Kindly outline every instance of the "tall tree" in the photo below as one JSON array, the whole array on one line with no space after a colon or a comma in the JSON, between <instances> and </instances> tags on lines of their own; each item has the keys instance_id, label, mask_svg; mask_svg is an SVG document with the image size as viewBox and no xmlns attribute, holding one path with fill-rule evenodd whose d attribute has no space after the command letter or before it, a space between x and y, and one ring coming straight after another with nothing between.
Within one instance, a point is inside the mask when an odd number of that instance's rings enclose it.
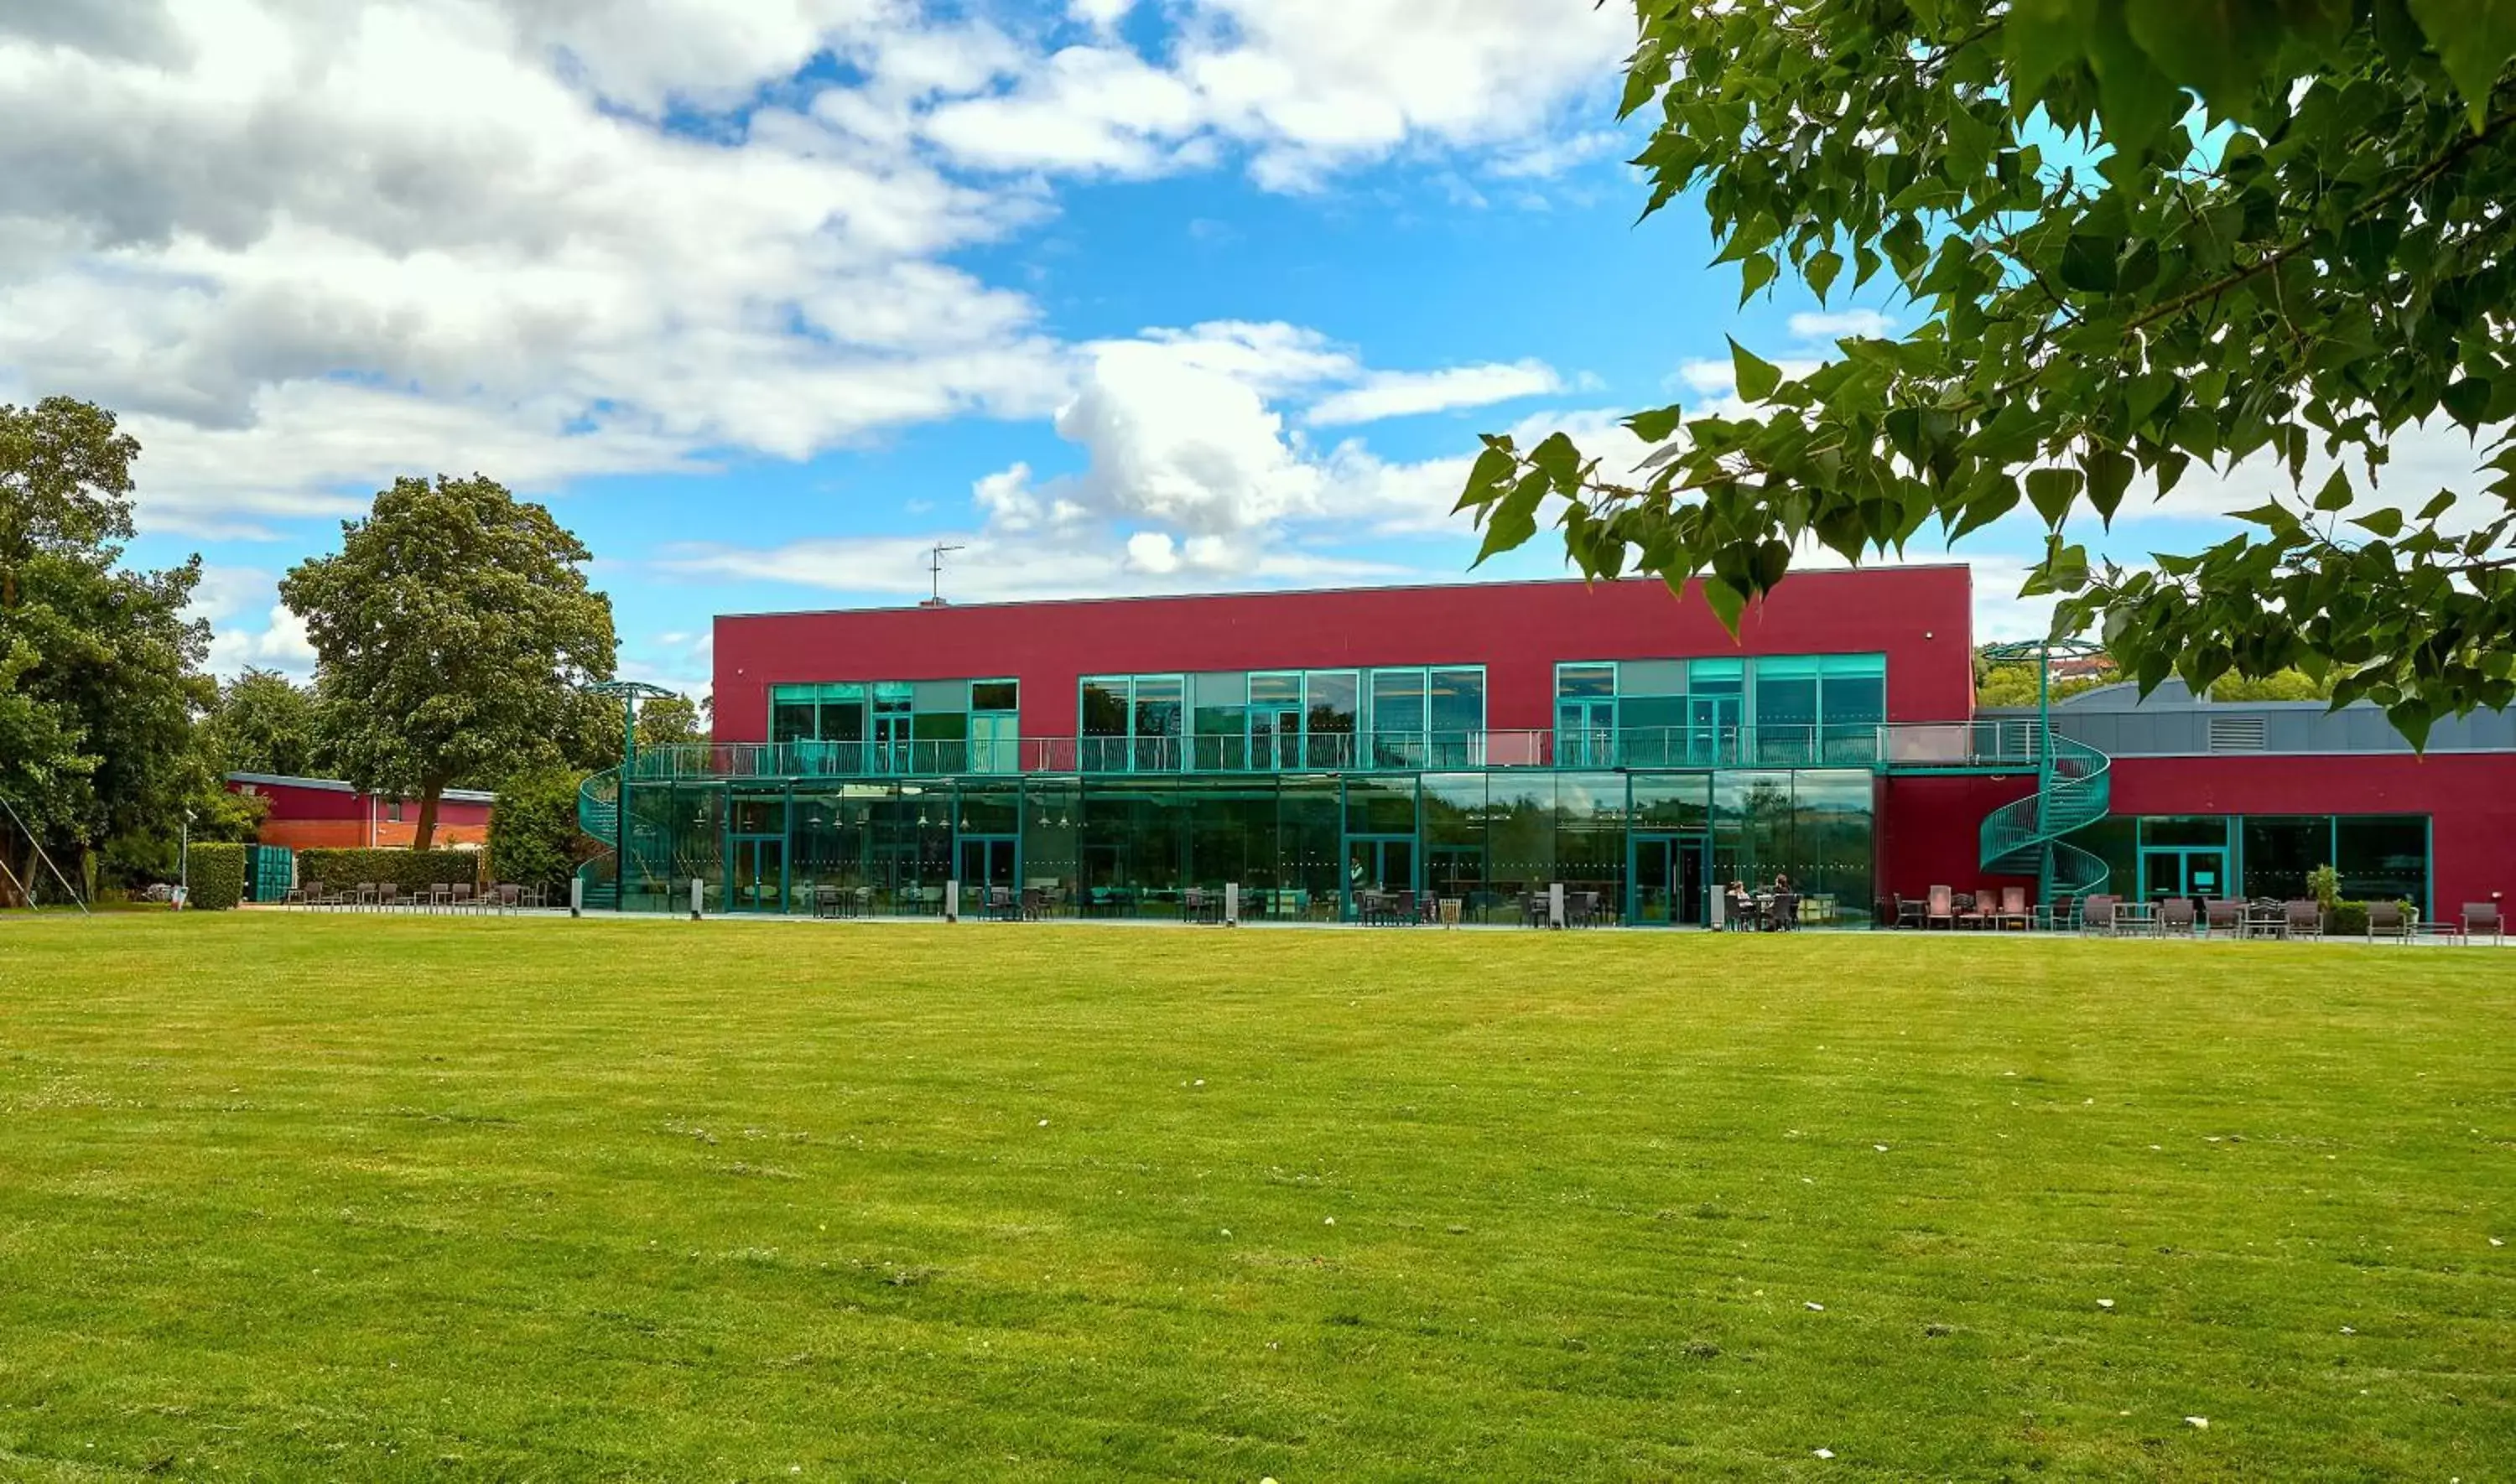
<instances>
[{"instance_id":1,"label":"tall tree","mask_svg":"<svg viewBox=\"0 0 2516 1484\"><path fill-rule=\"evenodd\" d=\"M703 744L709 740L709 729L702 717L703 704L679 695L646 701L639 704L636 721L637 742L641 751L660 747Z\"/></svg>"},{"instance_id":2,"label":"tall tree","mask_svg":"<svg viewBox=\"0 0 2516 1484\"><path fill-rule=\"evenodd\" d=\"M219 685L216 701L205 724L205 739L219 772L251 772L291 776L319 776L326 770L320 713L315 694L273 669L250 668Z\"/></svg>"},{"instance_id":3,"label":"tall tree","mask_svg":"<svg viewBox=\"0 0 2516 1484\"><path fill-rule=\"evenodd\" d=\"M410 795L420 800L413 845L431 846L441 792L458 778L504 778L530 764L558 763L562 727L582 711L581 684L612 676L616 643L608 598L590 589L581 566L591 553L541 505L518 501L498 482L477 474L461 480L440 474L435 481L405 476L378 494L367 518L345 522L342 552L294 566L280 585L282 600L304 618L318 658L317 690L339 768L359 788Z\"/></svg>"},{"instance_id":4,"label":"tall tree","mask_svg":"<svg viewBox=\"0 0 2516 1484\"><path fill-rule=\"evenodd\" d=\"M199 576L198 557L160 572L124 568L120 541L132 534L130 467L139 451L108 411L57 396L28 409L0 404L0 788L28 828L9 852L21 881L39 845L69 870L111 843L121 857L146 857L156 841L170 841L201 777L193 717L212 697L212 683L200 673L209 632L187 611Z\"/></svg>"},{"instance_id":5,"label":"tall tree","mask_svg":"<svg viewBox=\"0 0 2516 1484\"><path fill-rule=\"evenodd\" d=\"M2260 679L2295 666L2343 700L2373 698L2417 742L2437 715L2516 701L2516 461L2496 433L2516 412L2516 9L2500 0L1642 0L1622 107L1654 110L1647 214L1692 192L1749 296L1793 276L1819 299L1883 275L1923 312L1908 334L1846 339L1824 368L1795 377L1733 341L1737 389L1754 415L1685 417L1675 405L1635 415L1627 426L1660 449L1635 471L1603 470L1561 433L1529 448L1489 436L1460 505L1481 512L1488 555L1528 541L1555 501L1572 559L1587 573L1697 576L1726 621L1782 579L1804 540L1854 558L1900 549L1934 520L1954 540L2023 506L2050 530L2027 592L2058 594L2057 633L2094 625L2144 687L2178 672L2199 691L2229 672ZM2257 455L2286 466L2293 491L2234 515L2247 528L2201 552L2160 554L2154 570L2094 563L2079 537L2136 496L2171 491L2196 464L2221 469ZM2430 422L2491 435L2475 492L2375 489L2393 438Z\"/></svg>"}]
</instances>

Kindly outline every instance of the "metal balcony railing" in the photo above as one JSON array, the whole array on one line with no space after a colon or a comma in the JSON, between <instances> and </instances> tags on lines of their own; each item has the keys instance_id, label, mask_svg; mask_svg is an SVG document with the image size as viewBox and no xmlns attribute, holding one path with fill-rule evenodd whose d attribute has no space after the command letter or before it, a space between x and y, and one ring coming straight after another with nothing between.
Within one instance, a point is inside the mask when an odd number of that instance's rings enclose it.
<instances>
[{"instance_id":1,"label":"metal balcony railing","mask_svg":"<svg viewBox=\"0 0 2516 1484\"><path fill-rule=\"evenodd\" d=\"M1322 733L1288 736L1031 737L1019 739L738 743L655 748L641 753L627 770L629 781L816 778L860 779L1003 774L1223 774L1317 771L1438 771L1520 767L1570 769L1790 767L2033 768L2040 762L2041 730L2032 719L1965 722L1763 726L1731 724L1652 728L1481 729L1471 731Z\"/></svg>"}]
</instances>

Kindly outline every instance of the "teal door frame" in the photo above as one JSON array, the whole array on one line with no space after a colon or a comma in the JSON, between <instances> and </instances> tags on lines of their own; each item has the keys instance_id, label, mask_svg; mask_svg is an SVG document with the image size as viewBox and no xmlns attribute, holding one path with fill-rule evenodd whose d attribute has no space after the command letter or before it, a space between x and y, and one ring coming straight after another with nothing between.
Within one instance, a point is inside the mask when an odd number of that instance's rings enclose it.
<instances>
[{"instance_id":1,"label":"teal door frame","mask_svg":"<svg viewBox=\"0 0 2516 1484\"><path fill-rule=\"evenodd\" d=\"M976 889L982 910L985 905L985 888L996 884L984 879L973 880L968 868L971 848L976 847L983 852L983 860L991 860L1000 847L1008 860L1003 884L1018 893L1022 886L1023 854L1021 834L955 833L954 875L960 882L966 911L970 892Z\"/></svg>"},{"instance_id":2,"label":"teal door frame","mask_svg":"<svg viewBox=\"0 0 2516 1484\"><path fill-rule=\"evenodd\" d=\"M1569 697L1558 701L1557 767L1616 767L1616 701L1614 697Z\"/></svg>"},{"instance_id":3,"label":"teal door frame","mask_svg":"<svg viewBox=\"0 0 2516 1484\"><path fill-rule=\"evenodd\" d=\"M2183 895L2199 899L2227 897L2233 888L2230 871L2233 851L2229 845L2142 845L2138 847L2139 899L2146 902L2160 899L2161 895ZM2153 857L2176 856L2178 879L2172 891L2160 881L2154 884L2151 872ZM2195 865L2199 858L2213 875L2213 884L2206 889L2194 886Z\"/></svg>"},{"instance_id":4,"label":"teal door frame","mask_svg":"<svg viewBox=\"0 0 2516 1484\"><path fill-rule=\"evenodd\" d=\"M1688 752L1690 764L1698 766L1733 765L1740 762L1740 733L1744 695L1729 693L1694 694L1689 699Z\"/></svg>"},{"instance_id":5,"label":"teal door frame","mask_svg":"<svg viewBox=\"0 0 2516 1484\"><path fill-rule=\"evenodd\" d=\"M1643 894L1647 882L1641 867L1646 850L1666 849L1667 878L1658 885L1669 892L1669 910L1664 926L1703 926L1708 920L1708 890L1711 880L1709 834L1661 831L1642 831L1629 834L1624 922L1638 926L1645 926ZM1696 900L1687 901L1686 865L1690 856L1695 864Z\"/></svg>"},{"instance_id":6,"label":"teal door frame","mask_svg":"<svg viewBox=\"0 0 2516 1484\"><path fill-rule=\"evenodd\" d=\"M1344 837L1342 892L1344 918L1350 921L1358 914L1357 886L1366 888L1394 891L1422 889L1423 853L1416 834L1348 834ZM1406 853L1405 881L1394 883L1388 879L1389 851L1392 846L1403 846ZM1356 883L1352 867L1359 850L1368 850L1370 862L1363 883Z\"/></svg>"},{"instance_id":7,"label":"teal door frame","mask_svg":"<svg viewBox=\"0 0 2516 1484\"><path fill-rule=\"evenodd\" d=\"M784 914L789 910L790 867L787 836L760 834L731 836L725 901L728 912L758 915ZM776 864L774 905L760 905L760 894L767 889L761 866L766 850L776 851ZM751 884L747 890L743 885L747 874Z\"/></svg>"}]
</instances>

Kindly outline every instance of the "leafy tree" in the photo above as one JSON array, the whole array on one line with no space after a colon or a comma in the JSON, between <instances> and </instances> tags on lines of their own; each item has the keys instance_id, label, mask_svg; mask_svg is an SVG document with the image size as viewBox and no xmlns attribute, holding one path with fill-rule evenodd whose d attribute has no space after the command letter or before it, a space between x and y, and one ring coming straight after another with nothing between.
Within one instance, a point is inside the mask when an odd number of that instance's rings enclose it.
<instances>
[{"instance_id":1,"label":"leafy tree","mask_svg":"<svg viewBox=\"0 0 2516 1484\"><path fill-rule=\"evenodd\" d=\"M684 695L641 702L636 722L637 745L642 750L658 747L705 744L710 740L709 728L702 721L703 703L696 703Z\"/></svg>"},{"instance_id":2,"label":"leafy tree","mask_svg":"<svg viewBox=\"0 0 2516 1484\"><path fill-rule=\"evenodd\" d=\"M204 730L219 772L250 772L290 776L321 776L325 770L320 710L314 692L275 671L251 667L221 685Z\"/></svg>"},{"instance_id":3,"label":"leafy tree","mask_svg":"<svg viewBox=\"0 0 2516 1484\"><path fill-rule=\"evenodd\" d=\"M2032 664L2010 663L1985 666L1979 670L1976 687L1977 707L2033 707L2038 704L2038 686L2035 667ZM2079 676L2053 679L2049 684L2049 698L2055 702L2119 680L2120 677L2111 675L2099 677Z\"/></svg>"},{"instance_id":4,"label":"leafy tree","mask_svg":"<svg viewBox=\"0 0 2516 1484\"><path fill-rule=\"evenodd\" d=\"M517 774L500 790L491 812L488 846L491 872L497 881L561 890L593 845L579 832L577 814L578 792L586 774L571 768L544 768Z\"/></svg>"},{"instance_id":5,"label":"leafy tree","mask_svg":"<svg viewBox=\"0 0 2516 1484\"><path fill-rule=\"evenodd\" d=\"M160 572L125 568L119 542L130 535L130 465L139 448L102 408L57 396L26 409L0 404L0 786L30 833L7 829L12 869L26 881L39 845L66 871L96 873L95 850L106 847L109 865L174 840L186 799L198 793L203 778L193 721L213 693L201 673L209 630L186 612L199 574L198 557Z\"/></svg>"},{"instance_id":6,"label":"leafy tree","mask_svg":"<svg viewBox=\"0 0 2516 1484\"><path fill-rule=\"evenodd\" d=\"M1489 435L1460 505L1481 512L1488 555L1526 542L1555 501L1572 559L1588 574L1696 575L1725 621L1782 579L1803 541L1849 557L1901 549L1935 519L1952 541L2024 505L2051 531L2027 592L2059 594L2057 634L2100 624L2108 647L2146 689L2178 672L2198 692L2226 675L2331 677L2333 700L2374 699L2415 742L2438 715L2516 701L2516 449L2497 451L2495 432L2516 414L2516 9L2500 0L1642 0L1622 107L1654 110L1646 215L1692 191L1749 296L1792 274L1820 299L1882 276L1922 311L1909 334L1847 339L1824 368L1795 378L1733 341L1737 389L1755 416L1684 418L1674 405L1634 415L1627 426L1660 449L1630 476L1601 469L1561 433L1529 448ZM2286 466L2294 492L2237 515L2248 528L2201 552L2159 555L2155 570L2094 564L2077 537L2131 498L2258 454ZM2374 491L2394 434L2432 418L2495 436L2478 493Z\"/></svg>"},{"instance_id":7,"label":"leafy tree","mask_svg":"<svg viewBox=\"0 0 2516 1484\"><path fill-rule=\"evenodd\" d=\"M581 683L612 675L615 645L609 599L590 590L580 565L591 554L540 505L516 501L502 485L478 474L466 479L403 477L378 495L366 519L345 522L343 551L294 566L281 584L282 599L305 619L318 658L317 692L340 770L361 789L417 797L414 848L430 848L442 791L461 778L504 778L530 764L558 763L567 727L583 714Z\"/></svg>"},{"instance_id":8,"label":"leafy tree","mask_svg":"<svg viewBox=\"0 0 2516 1484\"><path fill-rule=\"evenodd\" d=\"M2258 678L2228 678L2216 682L2209 693L2211 700L2222 702L2274 702L2330 700L2335 679L2329 675L2320 681L2298 670L2287 670Z\"/></svg>"},{"instance_id":9,"label":"leafy tree","mask_svg":"<svg viewBox=\"0 0 2516 1484\"><path fill-rule=\"evenodd\" d=\"M39 554L81 556L133 537L130 467L141 451L135 438L117 433L114 415L93 404L56 395L26 409L0 403L0 608L19 605L21 575Z\"/></svg>"}]
</instances>

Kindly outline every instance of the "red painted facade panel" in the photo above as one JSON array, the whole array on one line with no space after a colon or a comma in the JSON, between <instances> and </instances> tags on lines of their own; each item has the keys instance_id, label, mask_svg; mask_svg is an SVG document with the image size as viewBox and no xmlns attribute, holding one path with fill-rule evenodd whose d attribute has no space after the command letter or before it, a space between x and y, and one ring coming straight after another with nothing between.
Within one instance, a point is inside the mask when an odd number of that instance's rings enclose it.
<instances>
[{"instance_id":1,"label":"red painted facade panel","mask_svg":"<svg viewBox=\"0 0 2516 1484\"><path fill-rule=\"evenodd\" d=\"M261 844L295 848L325 847L401 847L414 843L418 802L403 801L400 821L392 820L391 802L354 791L278 783L229 780L230 791L249 792L270 802L257 837ZM440 800L435 844L440 847L485 844L491 806L486 802Z\"/></svg>"},{"instance_id":2,"label":"red painted facade panel","mask_svg":"<svg viewBox=\"0 0 2516 1484\"><path fill-rule=\"evenodd\" d=\"M2490 901L2495 890L2516 901L2516 754L2352 755L2118 758L2113 765L2113 810L2118 814L2424 814L2432 816L2432 898L2436 910L2451 915L2465 901Z\"/></svg>"},{"instance_id":3,"label":"red painted facade panel","mask_svg":"<svg viewBox=\"0 0 2516 1484\"><path fill-rule=\"evenodd\" d=\"M1083 676L1458 664L1485 666L1489 728L1503 730L1552 727L1555 664L1590 660L1865 652L1886 652L1890 721L1963 720L1972 710L1970 573L1953 565L1801 572L1746 613L1735 643L1692 586L1683 600L1654 581L1506 583L718 617L715 628L715 736L726 743L767 741L770 687L785 683L1014 678L1022 681L1022 734L1062 738L1076 733L1077 682Z\"/></svg>"},{"instance_id":4,"label":"red painted facade panel","mask_svg":"<svg viewBox=\"0 0 2516 1484\"><path fill-rule=\"evenodd\" d=\"M1982 871L1980 864L1980 831L1983 818L1994 808L2034 793L2036 779L2033 772L2010 775L1909 775L1884 779L1875 826L1876 870L1874 887L1876 894L1922 898L1933 885L1968 892L1987 886L2026 886L2032 894L2037 884L2031 878L2004 877Z\"/></svg>"}]
</instances>

